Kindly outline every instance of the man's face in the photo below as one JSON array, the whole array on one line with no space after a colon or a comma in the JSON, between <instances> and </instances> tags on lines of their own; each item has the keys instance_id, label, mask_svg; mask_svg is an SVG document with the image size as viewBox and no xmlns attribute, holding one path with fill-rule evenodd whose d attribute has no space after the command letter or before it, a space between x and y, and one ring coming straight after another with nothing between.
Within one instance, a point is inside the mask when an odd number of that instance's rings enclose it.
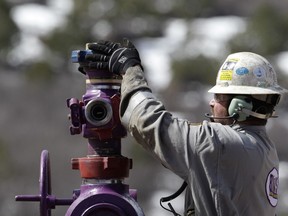
<instances>
[{"instance_id":1,"label":"man's face","mask_svg":"<svg viewBox=\"0 0 288 216\"><path fill-rule=\"evenodd\" d=\"M228 112L228 108L232 98L231 95L223 94L214 94L214 98L209 103L213 117L226 117L229 115ZM218 118L214 119L214 122L220 123L224 125L232 124L233 120L231 119L216 119Z\"/></svg>"}]
</instances>

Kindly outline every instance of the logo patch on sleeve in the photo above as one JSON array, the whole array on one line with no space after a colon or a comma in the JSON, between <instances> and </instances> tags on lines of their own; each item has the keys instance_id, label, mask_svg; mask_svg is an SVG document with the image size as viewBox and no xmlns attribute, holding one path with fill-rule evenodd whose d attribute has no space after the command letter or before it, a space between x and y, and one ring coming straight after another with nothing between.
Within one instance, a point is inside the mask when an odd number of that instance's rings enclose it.
<instances>
[{"instance_id":1,"label":"logo patch on sleeve","mask_svg":"<svg viewBox=\"0 0 288 216\"><path fill-rule=\"evenodd\" d=\"M278 194L279 178L279 174L277 169L275 168L273 168L268 174L266 181L266 195L268 199L268 200L272 207L276 207L278 202Z\"/></svg>"}]
</instances>

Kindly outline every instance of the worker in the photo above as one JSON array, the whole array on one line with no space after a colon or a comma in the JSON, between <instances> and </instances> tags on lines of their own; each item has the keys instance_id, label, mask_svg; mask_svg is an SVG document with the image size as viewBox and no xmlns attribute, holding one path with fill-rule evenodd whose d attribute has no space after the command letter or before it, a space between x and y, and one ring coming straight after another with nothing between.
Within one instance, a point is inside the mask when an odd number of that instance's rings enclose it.
<instances>
[{"instance_id":1,"label":"worker","mask_svg":"<svg viewBox=\"0 0 288 216\"><path fill-rule=\"evenodd\" d=\"M288 91L277 84L276 72L268 61L263 57L257 54L249 52L242 52L230 54L219 69L216 80L216 85L207 92L214 94L214 98L210 102L211 114L205 114L210 119L199 123L193 123L188 120L179 119L166 109L163 104L153 93L146 80L139 53L133 44L128 39L122 42L100 41L88 45L94 54L87 54L86 59L91 62L88 67L103 70L107 70L122 77L120 113L122 122L126 128L139 144L161 161L163 165L184 180L187 184L184 215L209 216L253 216L257 215L266 216L275 216L278 199L279 177L279 161L274 143L270 140L265 127L269 118L275 117L274 110L281 96Z\"/></svg>"}]
</instances>

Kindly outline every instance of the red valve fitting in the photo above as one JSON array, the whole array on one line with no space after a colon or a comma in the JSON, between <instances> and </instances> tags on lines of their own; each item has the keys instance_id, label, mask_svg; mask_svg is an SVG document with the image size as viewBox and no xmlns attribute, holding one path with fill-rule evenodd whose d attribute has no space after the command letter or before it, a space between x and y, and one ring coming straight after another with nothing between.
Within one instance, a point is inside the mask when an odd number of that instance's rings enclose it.
<instances>
[{"instance_id":1,"label":"red valve fitting","mask_svg":"<svg viewBox=\"0 0 288 216\"><path fill-rule=\"evenodd\" d=\"M129 159L125 157L120 156L112 157L111 156L107 157L91 156L93 157L73 158L71 162L72 164L72 169L79 169L80 171L81 177L87 179L120 179L127 178L129 175L129 169L132 169L132 159Z\"/></svg>"}]
</instances>

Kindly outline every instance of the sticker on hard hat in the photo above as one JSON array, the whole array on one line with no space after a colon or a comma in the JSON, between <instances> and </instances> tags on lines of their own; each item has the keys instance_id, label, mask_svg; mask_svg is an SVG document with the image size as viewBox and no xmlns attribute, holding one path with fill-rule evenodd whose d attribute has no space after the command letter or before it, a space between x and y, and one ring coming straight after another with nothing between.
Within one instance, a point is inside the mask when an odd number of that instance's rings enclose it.
<instances>
[{"instance_id":1,"label":"sticker on hard hat","mask_svg":"<svg viewBox=\"0 0 288 216\"><path fill-rule=\"evenodd\" d=\"M220 74L220 77L219 78L222 82L223 80L227 81L231 81L232 79L233 71L224 71L222 70Z\"/></svg>"},{"instance_id":2,"label":"sticker on hard hat","mask_svg":"<svg viewBox=\"0 0 288 216\"><path fill-rule=\"evenodd\" d=\"M259 78L263 77L265 74L265 69L261 67L256 67L253 71L254 75Z\"/></svg>"},{"instance_id":3,"label":"sticker on hard hat","mask_svg":"<svg viewBox=\"0 0 288 216\"><path fill-rule=\"evenodd\" d=\"M241 76L242 75L248 74L249 72L249 70L248 69L244 67L241 67L236 70L236 74Z\"/></svg>"},{"instance_id":4,"label":"sticker on hard hat","mask_svg":"<svg viewBox=\"0 0 288 216\"><path fill-rule=\"evenodd\" d=\"M223 65L220 72L219 77L219 78L221 81L225 80L227 81L232 80L233 72L233 71L235 67L235 66L239 60L240 59L228 59Z\"/></svg>"}]
</instances>

